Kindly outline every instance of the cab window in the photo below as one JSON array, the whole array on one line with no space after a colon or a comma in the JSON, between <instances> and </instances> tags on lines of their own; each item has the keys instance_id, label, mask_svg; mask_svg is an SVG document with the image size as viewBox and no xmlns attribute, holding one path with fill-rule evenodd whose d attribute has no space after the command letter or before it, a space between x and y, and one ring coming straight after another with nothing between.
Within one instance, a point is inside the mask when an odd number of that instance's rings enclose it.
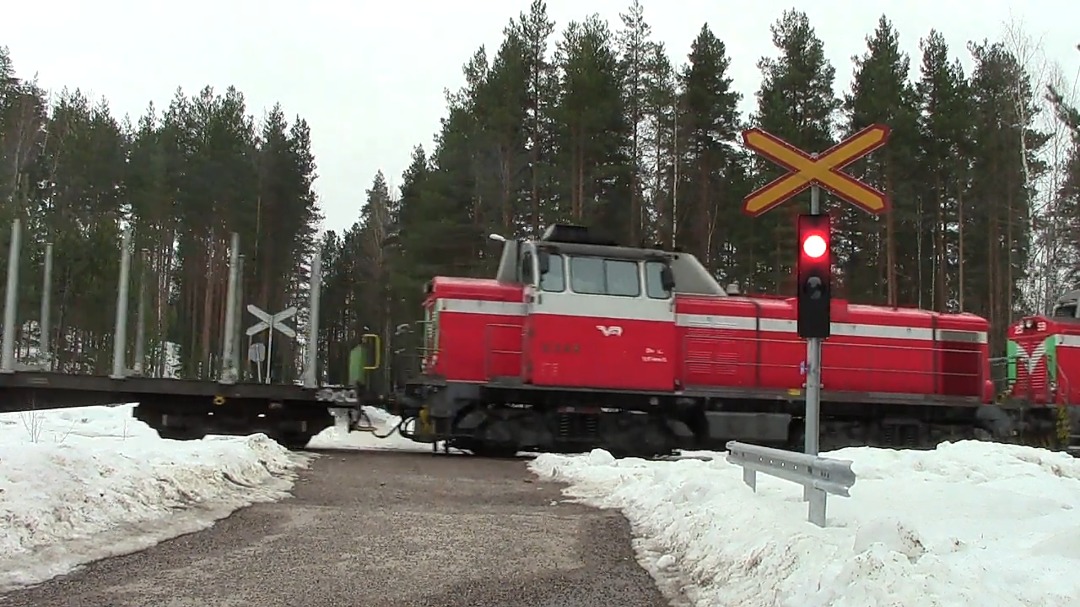
<instances>
[{"instance_id":1,"label":"cab window","mask_svg":"<svg viewBox=\"0 0 1080 607\"><path fill-rule=\"evenodd\" d=\"M561 292L565 290L565 275L564 264L562 256L558 254L549 254L549 269L547 273L542 274L540 284L542 290L549 292Z\"/></svg>"},{"instance_id":2,"label":"cab window","mask_svg":"<svg viewBox=\"0 0 1080 607\"><path fill-rule=\"evenodd\" d=\"M571 287L575 293L637 297L640 293L640 282L638 272L638 264L632 261L618 260L612 260L590 257L573 257L570 262L571 278Z\"/></svg>"},{"instance_id":3,"label":"cab window","mask_svg":"<svg viewBox=\"0 0 1080 607\"><path fill-rule=\"evenodd\" d=\"M646 292L649 298L658 299L667 299L671 297L671 292L664 289L661 274L664 267L664 263L653 261L645 262L645 270Z\"/></svg>"},{"instance_id":4,"label":"cab window","mask_svg":"<svg viewBox=\"0 0 1080 607\"><path fill-rule=\"evenodd\" d=\"M1067 304L1061 304L1055 307L1052 313L1052 316L1058 318L1076 318L1077 304L1073 303L1069 303Z\"/></svg>"},{"instance_id":5,"label":"cab window","mask_svg":"<svg viewBox=\"0 0 1080 607\"><path fill-rule=\"evenodd\" d=\"M533 284L533 257L531 252L526 252L521 259L521 267L520 271L522 284Z\"/></svg>"}]
</instances>

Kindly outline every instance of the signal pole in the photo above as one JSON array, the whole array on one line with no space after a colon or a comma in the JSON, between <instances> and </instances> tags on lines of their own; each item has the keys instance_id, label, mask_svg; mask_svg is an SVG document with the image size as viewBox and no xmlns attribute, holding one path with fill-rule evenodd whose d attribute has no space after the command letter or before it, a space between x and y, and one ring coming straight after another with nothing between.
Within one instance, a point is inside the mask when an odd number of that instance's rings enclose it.
<instances>
[{"instance_id":1,"label":"signal pole","mask_svg":"<svg viewBox=\"0 0 1080 607\"><path fill-rule=\"evenodd\" d=\"M819 449L820 425L820 390L821 368L821 354L822 338L812 337L807 339L806 409L805 413L804 442L804 453L811 455L818 455ZM810 215L821 215L820 202L820 189L816 183L811 186Z\"/></svg>"},{"instance_id":2,"label":"signal pole","mask_svg":"<svg viewBox=\"0 0 1080 607\"><path fill-rule=\"evenodd\" d=\"M822 343L831 333L831 224L829 216L821 212L820 187L826 187L838 197L875 216L888 212L889 200L885 193L845 173L841 169L885 144L890 134L889 126L882 124L871 124L821 153L807 152L759 128L748 129L742 132L743 144L789 172L748 194L743 201L743 212L753 217L760 216L810 187L811 197L809 214L800 214L798 228L799 236L796 272L797 294L797 334L807 342L804 437L804 452L813 456L819 453Z\"/></svg>"}]
</instances>

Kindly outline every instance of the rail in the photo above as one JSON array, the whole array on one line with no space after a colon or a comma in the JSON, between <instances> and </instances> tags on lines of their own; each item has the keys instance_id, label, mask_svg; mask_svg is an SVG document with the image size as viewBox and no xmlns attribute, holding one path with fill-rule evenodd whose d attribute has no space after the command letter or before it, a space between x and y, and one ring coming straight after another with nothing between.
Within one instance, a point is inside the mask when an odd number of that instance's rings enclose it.
<instances>
[{"instance_id":1,"label":"rail","mask_svg":"<svg viewBox=\"0 0 1080 607\"><path fill-rule=\"evenodd\" d=\"M826 506L827 494L850 497L849 491L856 480L850 461L815 456L743 443L731 441L726 444L728 462L743 467L743 481L756 493L756 476L758 472L800 484L804 487L804 500L808 501L808 521L822 527L826 527Z\"/></svg>"}]
</instances>

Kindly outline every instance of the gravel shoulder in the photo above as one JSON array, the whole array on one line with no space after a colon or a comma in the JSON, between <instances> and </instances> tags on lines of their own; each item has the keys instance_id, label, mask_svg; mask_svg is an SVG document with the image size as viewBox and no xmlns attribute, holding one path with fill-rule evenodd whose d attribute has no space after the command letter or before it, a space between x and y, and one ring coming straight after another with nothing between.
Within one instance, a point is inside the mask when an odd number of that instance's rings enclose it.
<instances>
[{"instance_id":1,"label":"gravel shoulder","mask_svg":"<svg viewBox=\"0 0 1080 607\"><path fill-rule=\"evenodd\" d=\"M244 508L206 531L183 536L135 554L100 561L70 575L0 597L2 606L202 607L277 606L495 607L665 607L669 605L632 554L629 525L621 514L563 502L559 484L536 481L522 460L500 461L461 456L434 456L420 452L323 452L299 478L291 499Z\"/></svg>"}]
</instances>

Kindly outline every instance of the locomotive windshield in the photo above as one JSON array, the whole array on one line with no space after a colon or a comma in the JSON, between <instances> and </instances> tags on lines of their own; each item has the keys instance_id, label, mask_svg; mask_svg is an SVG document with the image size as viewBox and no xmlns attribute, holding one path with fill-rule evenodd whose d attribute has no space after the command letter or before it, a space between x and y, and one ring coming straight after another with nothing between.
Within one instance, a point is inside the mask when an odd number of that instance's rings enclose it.
<instances>
[{"instance_id":1,"label":"locomotive windshield","mask_svg":"<svg viewBox=\"0 0 1080 607\"><path fill-rule=\"evenodd\" d=\"M503 252L494 278L503 283L533 283L535 268L540 270L539 284L542 290L549 292L566 292L623 297L644 297L663 300L670 298L673 293L727 296L725 291L693 254L656 248L621 246L590 233L584 228L562 225L550 226L540 240L491 238L503 243Z\"/></svg>"},{"instance_id":2,"label":"locomotive windshield","mask_svg":"<svg viewBox=\"0 0 1080 607\"><path fill-rule=\"evenodd\" d=\"M579 294L639 297L643 292L649 297L655 299L668 299L671 295L671 290L665 287L663 276L665 264L659 261L643 261L576 255L565 256L558 253L549 253L546 273L541 274L540 289L549 292L563 292L567 290ZM644 281L642 281L642 265L644 270Z\"/></svg>"},{"instance_id":3,"label":"locomotive windshield","mask_svg":"<svg viewBox=\"0 0 1080 607\"><path fill-rule=\"evenodd\" d=\"M1062 302L1055 305L1051 315L1055 318L1077 318L1077 309L1078 305L1076 301L1071 301L1069 302Z\"/></svg>"},{"instance_id":4,"label":"locomotive windshield","mask_svg":"<svg viewBox=\"0 0 1080 607\"><path fill-rule=\"evenodd\" d=\"M1078 318L1077 312L1078 310L1078 302L1080 302L1080 291L1076 290L1072 290L1061 294L1057 299L1051 313L1052 317L1060 319L1074 319Z\"/></svg>"}]
</instances>

